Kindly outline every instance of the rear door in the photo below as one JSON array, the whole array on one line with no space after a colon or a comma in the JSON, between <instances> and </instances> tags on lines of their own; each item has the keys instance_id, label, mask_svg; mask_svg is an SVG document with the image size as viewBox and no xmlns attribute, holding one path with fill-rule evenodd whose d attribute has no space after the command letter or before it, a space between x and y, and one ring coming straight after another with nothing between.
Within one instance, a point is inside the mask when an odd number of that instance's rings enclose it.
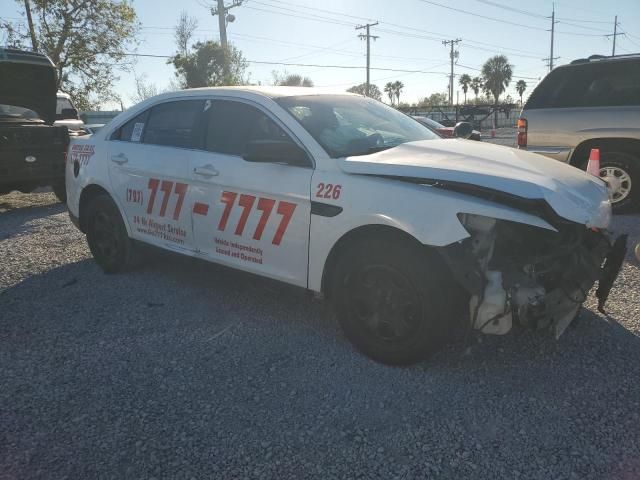
<instances>
[{"instance_id":1,"label":"rear door","mask_svg":"<svg viewBox=\"0 0 640 480\"><path fill-rule=\"evenodd\" d=\"M313 171L311 159L306 167L272 163L257 163L245 161L242 157L249 142L256 140L290 141L299 144L278 119L261 106L246 101L213 99L205 107L207 113L204 151L195 154L192 158L191 178L193 199L193 225L197 247L201 254L214 261L297 285L306 287L307 278L310 213L310 184Z\"/></svg>"},{"instance_id":2,"label":"rear door","mask_svg":"<svg viewBox=\"0 0 640 480\"><path fill-rule=\"evenodd\" d=\"M112 135L109 150L110 180L119 204L123 207L134 238L172 250L193 251L195 247L190 212L189 168L194 149L201 146L202 136L200 128L204 101L187 99L169 101L153 106L125 124Z\"/></svg>"}]
</instances>

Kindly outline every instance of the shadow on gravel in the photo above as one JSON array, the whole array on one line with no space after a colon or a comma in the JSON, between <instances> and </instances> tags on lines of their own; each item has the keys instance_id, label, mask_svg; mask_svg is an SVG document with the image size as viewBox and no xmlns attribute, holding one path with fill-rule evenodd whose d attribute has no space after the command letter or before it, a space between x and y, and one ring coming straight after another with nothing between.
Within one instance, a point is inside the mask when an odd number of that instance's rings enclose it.
<instances>
[{"instance_id":1,"label":"shadow on gravel","mask_svg":"<svg viewBox=\"0 0 640 480\"><path fill-rule=\"evenodd\" d=\"M341 334L328 302L316 300L305 290L279 282L204 261L152 249L144 249L140 262L131 272L115 275L105 275L91 259L58 267L41 274L32 276L0 293L0 311L4 302L14 305L22 301L34 302L33 293L46 290L48 295L68 298L68 309L77 312L85 301L90 300L91 308L107 313L116 311L119 316L124 305L134 309L140 319L148 320L156 316L155 309L183 311L182 323L188 323L189 316L196 317L198 323L206 322L206 311L214 316L218 306L222 306L225 314L235 321L239 317L250 316L254 322L266 318L284 328L311 330L323 337L338 337L339 343L350 348ZM422 365L415 368L430 370L480 366L487 371L499 372L511 364L547 365L559 359L569 359L578 362L584 350L608 343L615 344L615 351L625 350L640 362L640 338L628 330L614 317L603 317L583 307L580 315L558 341L545 333L526 330L515 327L507 336L485 336L473 333L464 344L461 337ZM57 214L64 209L60 206L44 207ZM39 296L38 302L46 309L45 298ZM192 303L185 305L179 303L186 298ZM199 309L205 312L205 317L196 315ZM5 304L5 312L11 314L10 308ZM34 210L31 219L39 216Z\"/></svg>"},{"instance_id":2,"label":"shadow on gravel","mask_svg":"<svg viewBox=\"0 0 640 480\"><path fill-rule=\"evenodd\" d=\"M0 218L2 221L4 231L0 231L0 239L8 239L19 235L29 231L28 223L34 220L66 212L66 205L59 203L54 203L46 205L31 205L9 209L8 211L0 211ZM0 209L3 207L0 203Z\"/></svg>"}]
</instances>

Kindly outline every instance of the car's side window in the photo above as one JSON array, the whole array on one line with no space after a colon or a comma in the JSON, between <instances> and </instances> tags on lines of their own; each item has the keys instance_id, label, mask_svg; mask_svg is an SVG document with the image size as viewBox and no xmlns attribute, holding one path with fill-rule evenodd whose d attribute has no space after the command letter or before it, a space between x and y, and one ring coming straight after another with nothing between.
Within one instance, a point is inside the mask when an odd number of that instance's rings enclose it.
<instances>
[{"instance_id":1,"label":"car's side window","mask_svg":"<svg viewBox=\"0 0 640 480\"><path fill-rule=\"evenodd\" d=\"M187 148L201 148L198 120L203 110L204 100L181 100L159 104L152 107L142 138L143 143L149 144Z\"/></svg>"},{"instance_id":2,"label":"car's side window","mask_svg":"<svg viewBox=\"0 0 640 480\"><path fill-rule=\"evenodd\" d=\"M211 101L208 120L205 145L206 150L214 152L240 156L246 153L246 147L251 142L261 140L276 140L293 142L289 135L268 116L257 108L241 102L222 100Z\"/></svg>"},{"instance_id":3,"label":"car's side window","mask_svg":"<svg viewBox=\"0 0 640 480\"><path fill-rule=\"evenodd\" d=\"M117 140L135 142L140 142L142 138L149 114L149 109L133 118L112 133L110 140Z\"/></svg>"}]
</instances>

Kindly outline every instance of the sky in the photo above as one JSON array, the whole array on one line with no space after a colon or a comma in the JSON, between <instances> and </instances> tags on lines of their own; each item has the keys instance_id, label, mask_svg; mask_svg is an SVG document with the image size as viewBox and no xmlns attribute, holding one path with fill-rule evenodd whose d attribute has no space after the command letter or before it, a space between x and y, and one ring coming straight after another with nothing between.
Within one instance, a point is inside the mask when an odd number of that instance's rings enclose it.
<instances>
[{"instance_id":1,"label":"sky","mask_svg":"<svg viewBox=\"0 0 640 480\"><path fill-rule=\"evenodd\" d=\"M506 93L517 99L514 82L523 78L529 86L525 98L549 69L543 59L549 57L552 2L548 0L531 0L517 3L506 0L331 0L245 0L241 5L230 10L236 20L227 27L228 41L238 47L249 62L247 73L252 83L272 84L272 71L295 73L310 77L316 86L328 91L340 91L365 81L366 42L358 38L360 24L380 22L370 30L378 38L371 42L371 81L382 89L386 82L400 80L405 85L400 100L411 103L437 92L448 92L449 47L442 44L443 40L462 39L456 46L459 53L455 73L455 91L462 103L463 93L457 82L460 74L478 75L482 64L492 55L505 54L513 66L514 77ZM594 54L611 54L613 29L614 17L618 15L618 32L625 32L616 39L616 54L640 52L640 0L611 0L607 2L580 0L556 0L555 5L556 29L554 45L555 64L559 65ZM182 10L198 19L198 27L193 40L219 40L218 21L207 8L216 0L132 0L141 24L139 44L134 51L140 54L171 55L177 51L172 31ZM117 72L119 79L113 89L124 99L125 106L131 106L135 89L135 76L142 77L162 90L167 89L174 78L174 69L162 58L136 57L134 72ZM21 21L23 1L0 0L0 18ZM274 64L257 62L292 63L312 66Z\"/></svg>"}]
</instances>

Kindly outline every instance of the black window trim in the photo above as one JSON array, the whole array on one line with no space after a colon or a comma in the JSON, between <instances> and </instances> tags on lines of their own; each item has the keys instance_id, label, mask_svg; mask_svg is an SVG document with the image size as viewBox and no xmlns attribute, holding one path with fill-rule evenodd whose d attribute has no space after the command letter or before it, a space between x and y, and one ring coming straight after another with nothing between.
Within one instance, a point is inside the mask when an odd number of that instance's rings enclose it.
<instances>
[{"instance_id":1,"label":"black window trim","mask_svg":"<svg viewBox=\"0 0 640 480\"><path fill-rule=\"evenodd\" d=\"M255 108L272 120L280 128L307 154L310 164L306 166L295 166L298 168L310 168L315 170L316 166L316 163L314 158L304 144L281 119L268 110L262 105L249 99L238 97L218 95L205 97L207 100L216 101L229 101L243 103ZM242 161L246 162L241 155L226 153L215 152L203 149L205 152L218 155L222 155L240 158ZM205 120L204 131L207 132L210 117L208 114Z\"/></svg>"},{"instance_id":2,"label":"black window trim","mask_svg":"<svg viewBox=\"0 0 640 480\"><path fill-rule=\"evenodd\" d=\"M118 131L126 124L140 115L146 113L148 118L153 108L162 104L185 100L199 100L204 101L209 100L214 101L219 100L240 102L256 108L272 120L278 126L301 148L305 151L311 164L305 167L299 166L296 168L307 168L316 169L316 163L315 159L309 150L293 131L278 117L268 110L262 105L252 100L241 97L218 95L198 95L196 96L183 96L167 98L162 101L152 104L145 109L128 117L112 129L109 133L105 135L105 140L111 142L122 142L131 144L174 148L193 151L204 152L219 155L225 155L238 157L244 161L241 156L208 151L204 147L204 143L198 148L179 147L162 145L148 144L144 144L144 132L140 142L133 142L125 140L112 138L114 134ZM206 115L204 128L203 129L205 135L208 128L209 115ZM207 113L204 110L201 114Z\"/></svg>"},{"instance_id":3,"label":"black window trim","mask_svg":"<svg viewBox=\"0 0 640 480\"><path fill-rule=\"evenodd\" d=\"M144 145L154 147L174 148L183 150L198 151L203 151L203 147L183 147L168 145L162 145L147 143L144 142L144 138L146 131L146 127L139 142L132 142L129 140L123 140L119 138L113 138L114 134L131 121L143 114L146 114L146 121L147 123L152 111L155 107L168 103L174 103L180 101L206 101L207 98L198 96L199 97L175 97L156 103L137 113L136 113L120 123L107 134L105 136L105 140L111 142L121 142L129 144ZM200 112L200 116L205 112Z\"/></svg>"}]
</instances>

